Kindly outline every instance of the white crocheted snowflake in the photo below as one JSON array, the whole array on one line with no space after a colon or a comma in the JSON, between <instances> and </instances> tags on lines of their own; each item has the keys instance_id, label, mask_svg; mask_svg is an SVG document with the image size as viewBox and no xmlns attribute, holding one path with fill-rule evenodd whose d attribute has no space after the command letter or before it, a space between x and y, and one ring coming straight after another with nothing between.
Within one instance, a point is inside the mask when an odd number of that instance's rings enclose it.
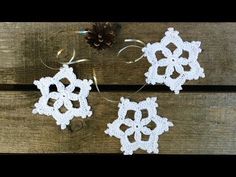
<instances>
[{"instance_id":1,"label":"white crocheted snowflake","mask_svg":"<svg viewBox=\"0 0 236 177\"><path fill-rule=\"evenodd\" d=\"M67 65L63 65L59 72L53 77L44 77L39 80L34 81L34 83L41 92L42 95L37 103L35 103L35 109L31 112L34 114L38 113L53 117L56 121L56 125L61 125L61 129L65 129L67 124L69 126L70 120L74 117L80 116L85 119L87 115L89 118L92 114L92 111L90 111L91 106L88 106L87 97L91 89L90 85L93 83L92 80L88 80L84 79L85 80L76 79L76 75L73 73L73 69ZM57 91L50 92L49 86L56 85ZM66 79L70 82L68 86L65 86L61 81L62 79ZM73 102L80 104L79 108L74 107ZM50 100L53 100L54 102L52 106L48 104ZM63 107L66 111L62 113L59 109ZM74 92L76 88L80 89L79 93Z\"/></svg>"},{"instance_id":2,"label":"white crocheted snowflake","mask_svg":"<svg viewBox=\"0 0 236 177\"><path fill-rule=\"evenodd\" d=\"M144 52L144 56L146 56L151 66L146 74L145 72L146 82L153 85L157 83L163 83L169 87L173 91L177 94L182 90L182 86L187 80L191 80L195 79L196 80L200 77L204 78L205 77L203 68L201 68L197 60L198 56L201 51L200 47L201 43L200 41L184 42L179 36L179 32L174 30L174 28L168 28L168 32L165 32L165 36L162 38L161 42L157 42L152 44L148 43L142 50ZM172 43L176 48L173 52L167 46ZM160 51L164 57L162 58L157 58L156 53ZM157 72L164 68L165 70L164 74L160 74ZM188 53L188 57L182 56L184 51Z\"/></svg>"},{"instance_id":3,"label":"white crocheted snowflake","mask_svg":"<svg viewBox=\"0 0 236 177\"><path fill-rule=\"evenodd\" d=\"M174 125L166 119L168 118L163 118L157 115L157 110L158 104L156 103L157 97L148 98L147 99L138 103L132 102L128 99L125 99L122 97L118 106L119 108L118 114L118 118L112 123L108 123L108 128L105 133L120 139L121 145L122 145L121 150L126 155L132 155L134 150L135 151L140 148L147 151L149 153L153 153L151 152L157 153L159 152L158 147L158 136L162 134L163 132L168 131L170 126ZM146 110L148 114L146 118L142 116L142 110ZM134 111L134 118L127 114L130 110ZM129 136L135 137L132 143ZM122 130L122 126L126 127L126 130ZM153 127L153 123L154 125L156 127Z\"/></svg>"}]
</instances>

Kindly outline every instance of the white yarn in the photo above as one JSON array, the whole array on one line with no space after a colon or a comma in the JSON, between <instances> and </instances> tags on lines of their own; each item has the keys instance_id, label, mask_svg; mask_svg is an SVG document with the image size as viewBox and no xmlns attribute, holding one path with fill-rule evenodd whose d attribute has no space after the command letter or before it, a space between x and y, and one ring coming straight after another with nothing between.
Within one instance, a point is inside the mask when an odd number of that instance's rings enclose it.
<instances>
[{"instance_id":1,"label":"white yarn","mask_svg":"<svg viewBox=\"0 0 236 177\"><path fill-rule=\"evenodd\" d=\"M161 42L157 42L152 44L148 43L142 50L147 58L151 66L145 74L146 78L146 82L153 85L157 83L164 84L177 94L182 90L182 86L187 80L191 80L195 79L196 80L200 77L204 78L205 76L203 68L201 68L197 60L198 56L201 51L200 47L201 43L200 41L184 42L179 36L179 32L174 30L174 28L168 28L168 31L165 32L165 36L162 38ZM169 43L173 43L177 48L172 53L171 50L166 47ZM161 51L165 58L157 60L155 53ZM162 67L166 67L165 75L160 75L157 71ZM180 57L183 51L187 51L189 53L189 57L187 58ZM180 75L176 78L171 78L172 73L173 75L174 69ZM191 69L185 72L183 66L187 66L188 64Z\"/></svg>"},{"instance_id":2,"label":"white yarn","mask_svg":"<svg viewBox=\"0 0 236 177\"><path fill-rule=\"evenodd\" d=\"M92 115L92 111L90 111L91 107L88 105L87 98L91 89L90 85L93 83L92 80L88 80L84 79L85 80L76 79L76 75L73 73L73 69L67 65L63 65L59 72L53 77L44 77L39 80L35 80L34 83L41 92L42 95L37 103L35 103L35 109L33 109L32 113L35 114L37 113L53 117L56 121L56 125L61 125L61 129L65 129L67 124L68 126L72 118L81 116L82 118L86 118L86 116L90 117ZM68 79L70 83L67 87L63 84L60 80L65 78ZM79 108L74 108L71 101L77 101L81 104ZM48 106L48 102L50 98L56 100L53 106ZM52 85L56 85L57 91L50 92L49 87ZM61 113L59 110L63 105L68 110L64 113ZM72 93L76 87L80 88L79 94Z\"/></svg>"},{"instance_id":3,"label":"white yarn","mask_svg":"<svg viewBox=\"0 0 236 177\"><path fill-rule=\"evenodd\" d=\"M169 130L169 126L170 127L174 125L166 119L168 118L163 118L157 115L157 110L158 104L156 103L157 97L145 98L147 99L138 103L132 102L128 99L121 97L119 105L118 118L112 123L108 123L108 128L105 133L120 139L121 145L122 145L121 150L126 155L132 155L134 150L135 151L140 148L147 151L149 153L159 153L158 146L158 136L164 132ZM126 117L128 109L135 111L134 120ZM142 114L141 110L145 109L148 111L148 117L142 119ZM152 130L146 126L151 122L153 121L157 126ZM142 141L142 134L150 136L149 137L148 141ZM134 135L135 142L130 142L127 136ZM120 130L121 125L125 125L129 128L124 131Z\"/></svg>"}]
</instances>

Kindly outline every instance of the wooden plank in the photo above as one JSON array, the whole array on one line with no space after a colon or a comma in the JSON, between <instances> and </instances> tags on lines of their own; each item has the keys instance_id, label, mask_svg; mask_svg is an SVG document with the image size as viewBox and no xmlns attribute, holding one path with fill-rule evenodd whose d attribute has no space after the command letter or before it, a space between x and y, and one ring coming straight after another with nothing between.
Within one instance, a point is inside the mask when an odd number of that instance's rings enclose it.
<instances>
[{"instance_id":1,"label":"wooden plank","mask_svg":"<svg viewBox=\"0 0 236 177\"><path fill-rule=\"evenodd\" d=\"M0 23L0 84L32 84L33 80L37 79L47 75L52 76L55 72L43 66L40 61L40 58L46 61L50 65L55 65L56 60L55 56L57 51L61 48L66 48L69 54L72 48L76 48L77 58L91 58L93 62L75 65L76 71L81 78L92 78L92 68L95 67L100 84L143 84L145 80L144 75L150 64L144 59L137 63L129 65L124 64L124 61L140 55L140 52L134 49L124 54L118 58L116 55L117 51L124 46L123 40L127 38L136 38L142 40L147 43L158 41L162 38L167 28L172 26L179 31L183 39L188 41L197 40L201 41L203 51L198 58L201 65L205 70L206 78L187 82L187 84L194 85L235 85L236 73L236 62L235 58L236 54L236 23L121 23L122 28L116 43L113 48L102 52L98 52L88 47L83 37L73 32L89 26L89 23Z\"/></svg>"},{"instance_id":2,"label":"wooden plank","mask_svg":"<svg viewBox=\"0 0 236 177\"><path fill-rule=\"evenodd\" d=\"M97 92L92 92L89 97L89 102L93 109L93 118L83 121L76 119L72 122L72 131L67 130L61 131L52 118L43 116L35 115L31 113L34 104L40 96L39 92L22 92L9 91L5 92L0 92L0 152L66 152L89 153L120 153L120 145L119 140L103 133L106 128L106 124L116 119L118 110L117 105L106 101L99 96ZM158 96L159 115L167 117L176 125L170 129L171 130L160 137L159 144L160 154L236 154L236 107L236 93L182 93L178 95L167 93L142 93L132 96L134 101L139 101L149 96ZM129 92L110 93L103 93L104 96L108 96L112 99L118 99L122 96L127 96ZM144 153L142 150L136 153Z\"/></svg>"}]
</instances>

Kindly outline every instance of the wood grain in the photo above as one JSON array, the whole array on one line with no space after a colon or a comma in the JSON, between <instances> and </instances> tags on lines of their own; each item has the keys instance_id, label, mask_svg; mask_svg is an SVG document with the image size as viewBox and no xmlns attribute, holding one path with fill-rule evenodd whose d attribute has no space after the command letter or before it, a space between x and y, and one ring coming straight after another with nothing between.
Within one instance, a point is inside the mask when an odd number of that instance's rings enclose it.
<instances>
[{"instance_id":1,"label":"wood grain","mask_svg":"<svg viewBox=\"0 0 236 177\"><path fill-rule=\"evenodd\" d=\"M103 133L106 128L106 124L116 119L117 115L117 105L106 101L99 96L97 92L92 92L89 97L89 102L93 109L93 114L92 118L83 121L79 119L75 119L72 123L71 130L61 131L52 118L44 116L34 115L31 112L34 104L40 96L38 92L17 92L13 91L3 92L0 92L0 152L8 152L12 153L19 152L44 152L46 153L51 152L104 153L120 153L120 145L119 140ZM184 93L177 95L166 93L157 93L152 92L148 93L141 93L132 97L134 101L141 101L147 97L158 96L159 111L159 115L169 118L174 124L170 131L160 136L159 144L160 154L236 154L236 106L236 93ZM107 92L102 95L117 100L122 96L128 96L128 92L113 93ZM145 153L142 150L135 153Z\"/></svg>"},{"instance_id":2,"label":"wood grain","mask_svg":"<svg viewBox=\"0 0 236 177\"><path fill-rule=\"evenodd\" d=\"M185 84L192 85L235 85L236 75L236 62L235 58L236 54L236 23L121 23L122 27L116 43L112 48L102 52L98 52L88 47L83 37L73 32L89 27L90 23L0 23L0 84L32 84L33 80L38 79L46 75L53 76L55 72L43 66L39 59L43 59L48 64L52 66L57 66L55 57L58 50L62 48L66 49L64 54L65 58L69 58L72 48L76 49L77 58L90 58L92 61L88 63L79 64L75 66L76 72L81 78L92 78L92 68L96 68L98 79L100 84L143 84L145 80L144 75L150 64L144 59L137 63L128 65L123 62L129 60L141 54L137 49L128 51L119 57L116 56L117 51L125 45L123 40L127 38L134 38L142 40L146 43L160 41L168 27L174 27L179 31L182 38L187 41L198 40L202 42L201 46L203 50L199 57L199 61L201 65L205 70L206 78L195 81L190 81Z\"/></svg>"},{"instance_id":3,"label":"wood grain","mask_svg":"<svg viewBox=\"0 0 236 177\"><path fill-rule=\"evenodd\" d=\"M34 80L46 76L52 76L57 72L42 66L41 60L54 67L60 67L57 63L56 54L61 48L65 49L61 56L65 62L74 47L76 51L76 59L83 58L90 58L90 62L78 64L73 66L76 74L81 78L92 79L92 69L95 68L99 84L110 85L124 85L124 92L118 91L103 92L104 96L117 100L122 96L127 97L130 93L126 89L125 85L142 85L145 81L144 74L149 66L148 62L144 59L134 64L127 65L123 62L142 55L140 51L133 49L123 53L120 57L116 56L118 50L126 45L123 40L127 38L134 38L142 40L146 43L160 41L168 27L173 27L180 32L181 37L186 41L198 40L202 42L201 47L203 51L199 57L199 62L205 70L206 78L187 82L186 85L206 85L210 86L219 85L234 86L236 78L236 23L120 23L122 27L115 45L110 49L100 52L89 47L86 43L83 36L77 35L75 31L82 30L90 25L89 23L0 23L0 84L5 87L7 83L12 85L13 91L0 91L0 153L10 152L31 153L51 152L56 153L60 152L93 153L121 153L119 140L104 133L107 123L111 122L116 119L118 110L117 103L110 103L101 98L97 92L92 92L89 96L89 102L93 109L93 116L88 120L74 119L68 129L61 131L53 119L49 117L32 114L33 105L40 96L39 91L30 90ZM132 96L132 101L140 101L148 97L157 96L159 107L158 111L160 115L168 118L176 125L160 137L159 146L160 154L236 154L236 93L219 92L213 93L207 92L183 92L178 95L168 92L161 92L141 92ZM23 84L29 91L18 91L14 90L16 84ZM135 153L145 153L143 150Z\"/></svg>"}]
</instances>

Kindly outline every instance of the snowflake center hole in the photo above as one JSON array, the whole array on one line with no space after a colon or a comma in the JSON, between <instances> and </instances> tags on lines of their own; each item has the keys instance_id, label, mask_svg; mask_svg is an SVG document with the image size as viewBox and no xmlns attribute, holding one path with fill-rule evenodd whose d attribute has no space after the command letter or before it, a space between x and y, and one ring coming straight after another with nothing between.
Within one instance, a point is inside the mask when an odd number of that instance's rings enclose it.
<instances>
[{"instance_id":1,"label":"snowflake center hole","mask_svg":"<svg viewBox=\"0 0 236 177\"><path fill-rule=\"evenodd\" d=\"M158 51L154 54L156 55L156 59L159 60L165 58L167 58L163 55L162 51Z\"/></svg>"},{"instance_id":2,"label":"snowflake center hole","mask_svg":"<svg viewBox=\"0 0 236 177\"><path fill-rule=\"evenodd\" d=\"M148 135L142 134L141 139L143 141L149 141L150 135Z\"/></svg>"},{"instance_id":3,"label":"snowflake center hole","mask_svg":"<svg viewBox=\"0 0 236 177\"><path fill-rule=\"evenodd\" d=\"M130 143L136 142L135 141L134 136L134 132L132 135L128 136L128 139Z\"/></svg>"},{"instance_id":4,"label":"snowflake center hole","mask_svg":"<svg viewBox=\"0 0 236 177\"><path fill-rule=\"evenodd\" d=\"M120 130L122 130L124 132L131 127L126 126L128 125L123 124L120 126Z\"/></svg>"},{"instance_id":5,"label":"snowflake center hole","mask_svg":"<svg viewBox=\"0 0 236 177\"><path fill-rule=\"evenodd\" d=\"M175 44L171 42L172 43L169 43L166 47L173 53L177 48Z\"/></svg>"},{"instance_id":6,"label":"snowflake center hole","mask_svg":"<svg viewBox=\"0 0 236 177\"><path fill-rule=\"evenodd\" d=\"M191 69L192 68L188 65L184 65L182 66L184 69L184 71L190 71Z\"/></svg>"},{"instance_id":7,"label":"snowflake center hole","mask_svg":"<svg viewBox=\"0 0 236 177\"><path fill-rule=\"evenodd\" d=\"M174 71L170 77L173 79L175 79L179 77L180 75L175 69Z\"/></svg>"},{"instance_id":8,"label":"snowflake center hole","mask_svg":"<svg viewBox=\"0 0 236 177\"><path fill-rule=\"evenodd\" d=\"M154 130L156 127L156 123L153 121L151 121L146 127L152 130Z\"/></svg>"},{"instance_id":9,"label":"snowflake center hole","mask_svg":"<svg viewBox=\"0 0 236 177\"><path fill-rule=\"evenodd\" d=\"M80 108L80 102L78 101L72 101L71 99L71 102L73 106L73 108Z\"/></svg>"},{"instance_id":10,"label":"snowflake center hole","mask_svg":"<svg viewBox=\"0 0 236 177\"><path fill-rule=\"evenodd\" d=\"M63 78L59 80L61 81L60 82L64 84L65 85L71 84L70 83L70 82L67 78Z\"/></svg>"},{"instance_id":11,"label":"snowflake center hole","mask_svg":"<svg viewBox=\"0 0 236 177\"><path fill-rule=\"evenodd\" d=\"M72 94L73 92L74 94L79 95L79 94L81 90L79 87L77 87L73 90Z\"/></svg>"},{"instance_id":12,"label":"snowflake center hole","mask_svg":"<svg viewBox=\"0 0 236 177\"><path fill-rule=\"evenodd\" d=\"M54 104L56 100L51 98L50 97L47 103L47 105L53 107Z\"/></svg>"},{"instance_id":13,"label":"snowflake center hole","mask_svg":"<svg viewBox=\"0 0 236 177\"><path fill-rule=\"evenodd\" d=\"M126 118L128 118L132 120L136 119L135 118L135 111L133 110L128 110L126 114Z\"/></svg>"},{"instance_id":14,"label":"snowflake center hole","mask_svg":"<svg viewBox=\"0 0 236 177\"><path fill-rule=\"evenodd\" d=\"M188 59L189 57L189 52L184 50L183 50L181 55L179 56L185 59Z\"/></svg>"},{"instance_id":15,"label":"snowflake center hole","mask_svg":"<svg viewBox=\"0 0 236 177\"><path fill-rule=\"evenodd\" d=\"M166 68L168 67L158 67L157 72L158 75L165 75L166 71Z\"/></svg>"},{"instance_id":16,"label":"snowflake center hole","mask_svg":"<svg viewBox=\"0 0 236 177\"><path fill-rule=\"evenodd\" d=\"M59 108L59 112L62 113L62 114L67 112L69 110L63 105Z\"/></svg>"},{"instance_id":17,"label":"snowflake center hole","mask_svg":"<svg viewBox=\"0 0 236 177\"><path fill-rule=\"evenodd\" d=\"M147 109L143 109L141 110L142 116L142 118L147 118L149 116L148 111Z\"/></svg>"},{"instance_id":18,"label":"snowflake center hole","mask_svg":"<svg viewBox=\"0 0 236 177\"><path fill-rule=\"evenodd\" d=\"M54 85L50 85L49 88L49 92L57 91L57 89L56 85L52 84Z\"/></svg>"}]
</instances>

